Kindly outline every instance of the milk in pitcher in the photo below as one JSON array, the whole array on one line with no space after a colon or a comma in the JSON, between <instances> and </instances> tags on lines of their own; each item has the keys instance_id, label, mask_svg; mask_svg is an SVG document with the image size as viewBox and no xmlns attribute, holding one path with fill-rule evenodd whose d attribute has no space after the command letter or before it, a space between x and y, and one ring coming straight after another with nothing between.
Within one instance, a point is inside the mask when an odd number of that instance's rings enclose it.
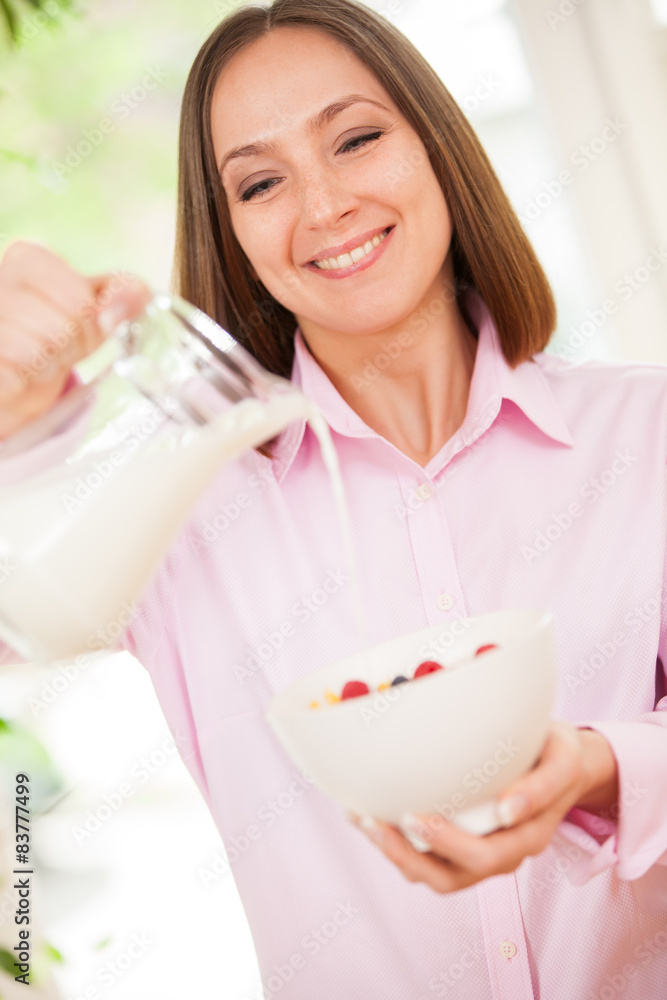
<instances>
[{"instance_id":1,"label":"milk in pitcher","mask_svg":"<svg viewBox=\"0 0 667 1000\"><path fill-rule=\"evenodd\" d=\"M162 436L158 442L132 456L74 510L67 510L62 497L75 489L76 475L49 472L0 491L0 556L5 565L4 579L0 575L0 634L24 657L49 662L112 646L134 615L134 607L200 495L211 482L223 464L276 435L294 419L306 418L316 435L331 482L353 585L352 591L361 648L367 647L357 572L344 493L336 452L325 419L304 395L296 392L279 394L267 401L248 398L203 426L188 426Z\"/></svg>"}]
</instances>

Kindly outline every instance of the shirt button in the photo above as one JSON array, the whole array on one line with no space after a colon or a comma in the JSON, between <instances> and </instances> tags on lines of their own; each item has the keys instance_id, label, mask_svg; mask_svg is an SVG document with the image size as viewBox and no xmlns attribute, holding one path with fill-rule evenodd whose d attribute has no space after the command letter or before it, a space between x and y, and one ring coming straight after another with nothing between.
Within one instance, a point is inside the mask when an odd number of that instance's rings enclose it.
<instances>
[{"instance_id":1,"label":"shirt button","mask_svg":"<svg viewBox=\"0 0 667 1000\"><path fill-rule=\"evenodd\" d=\"M416 495L419 500L424 501L430 498L433 492L431 484L427 483L423 483L415 491Z\"/></svg>"},{"instance_id":2,"label":"shirt button","mask_svg":"<svg viewBox=\"0 0 667 1000\"><path fill-rule=\"evenodd\" d=\"M503 941L499 947L499 952L504 958L510 959L514 957L517 951L516 945L511 941Z\"/></svg>"},{"instance_id":3,"label":"shirt button","mask_svg":"<svg viewBox=\"0 0 667 1000\"><path fill-rule=\"evenodd\" d=\"M448 611L452 608L455 602L454 597L449 593L442 592L438 597L437 602L438 608L443 611Z\"/></svg>"}]
</instances>

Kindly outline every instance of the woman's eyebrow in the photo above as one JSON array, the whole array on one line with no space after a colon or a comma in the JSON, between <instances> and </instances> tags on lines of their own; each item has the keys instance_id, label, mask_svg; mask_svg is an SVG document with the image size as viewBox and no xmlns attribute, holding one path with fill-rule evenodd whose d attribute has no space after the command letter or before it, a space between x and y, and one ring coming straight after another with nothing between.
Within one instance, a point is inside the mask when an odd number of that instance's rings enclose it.
<instances>
[{"instance_id":1,"label":"woman's eyebrow","mask_svg":"<svg viewBox=\"0 0 667 1000\"><path fill-rule=\"evenodd\" d=\"M331 103L306 122L305 129L309 135L315 134L344 110L356 103L368 103L389 112L389 109L379 102L358 94L350 94ZM276 141L258 141L232 149L222 159L219 166L219 170L221 177L227 164L233 159L260 155L276 151Z\"/></svg>"}]
</instances>

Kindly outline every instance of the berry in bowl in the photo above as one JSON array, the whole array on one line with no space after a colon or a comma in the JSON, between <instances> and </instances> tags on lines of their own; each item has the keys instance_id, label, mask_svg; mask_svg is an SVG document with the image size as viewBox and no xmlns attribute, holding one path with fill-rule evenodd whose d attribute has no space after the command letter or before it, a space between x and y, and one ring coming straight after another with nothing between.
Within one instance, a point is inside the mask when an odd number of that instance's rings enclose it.
<instances>
[{"instance_id":1,"label":"berry in bowl","mask_svg":"<svg viewBox=\"0 0 667 1000\"><path fill-rule=\"evenodd\" d=\"M267 707L267 718L283 748L314 783L347 810L398 825L405 813L438 813L471 833L485 834L500 826L494 803L504 790L536 763L547 736L555 694L556 654L551 614L542 610L522 609L470 617L389 640L315 670L276 695Z\"/></svg>"},{"instance_id":2,"label":"berry in bowl","mask_svg":"<svg viewBox=\"0 0 667 1000\"><path fill-rule=\"evenodd\" d=\"M324 693L324 703L333 704L356 697L360 697L371 693L371 689L365 681L351 680L345 683L339 695L327 688ZM421 662L416 668L411 679L414 680L440 670L445 669L441 663L429 660ZM378 684L377 691L379 692L403 683L407 683L409 678L399 674L390 681L386 680ZM488 644L480 646L473 654L477 656L488 651L499 648L496 644ZM320 708L321 702L315 700L309 703L309 709ZM450 664L450 668L460 665L460 663Z\"/></svg>"}]
</instances>

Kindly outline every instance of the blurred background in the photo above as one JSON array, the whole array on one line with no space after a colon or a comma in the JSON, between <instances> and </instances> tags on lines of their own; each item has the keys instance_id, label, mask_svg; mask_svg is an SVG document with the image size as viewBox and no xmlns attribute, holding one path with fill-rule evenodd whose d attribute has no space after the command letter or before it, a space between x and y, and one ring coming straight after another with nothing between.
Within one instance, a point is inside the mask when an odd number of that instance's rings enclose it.
<instances>
[{"instance_id":1,"label":"blurred background","mask_svg":"<svg viewBox=\"0 0 667 1000\"><path fill-rule=\"evenodd\" d=\"M252 942L218 834L196 787L176 754L147 674L127 653L50 668L0 665L0 856L0 999L24 995L13 981L7 951L16 943L8 803L17 761L33 778L34 932L38 941L32 998L139 1000L151 995L164 1000L242 1000L261 996ZM559 311L558 328L547 349L578 361L597 358L667 362L667 0L368 0L368 5L398 26L421 50L462 106L482 141L553 284ZM14 238L42 241L82 271L135 272L157 288L169 287L174 228L179 98L194 55L217 22L239 4L231 0L0 0L0 255Z\"/></svg>"}]
</instances>

